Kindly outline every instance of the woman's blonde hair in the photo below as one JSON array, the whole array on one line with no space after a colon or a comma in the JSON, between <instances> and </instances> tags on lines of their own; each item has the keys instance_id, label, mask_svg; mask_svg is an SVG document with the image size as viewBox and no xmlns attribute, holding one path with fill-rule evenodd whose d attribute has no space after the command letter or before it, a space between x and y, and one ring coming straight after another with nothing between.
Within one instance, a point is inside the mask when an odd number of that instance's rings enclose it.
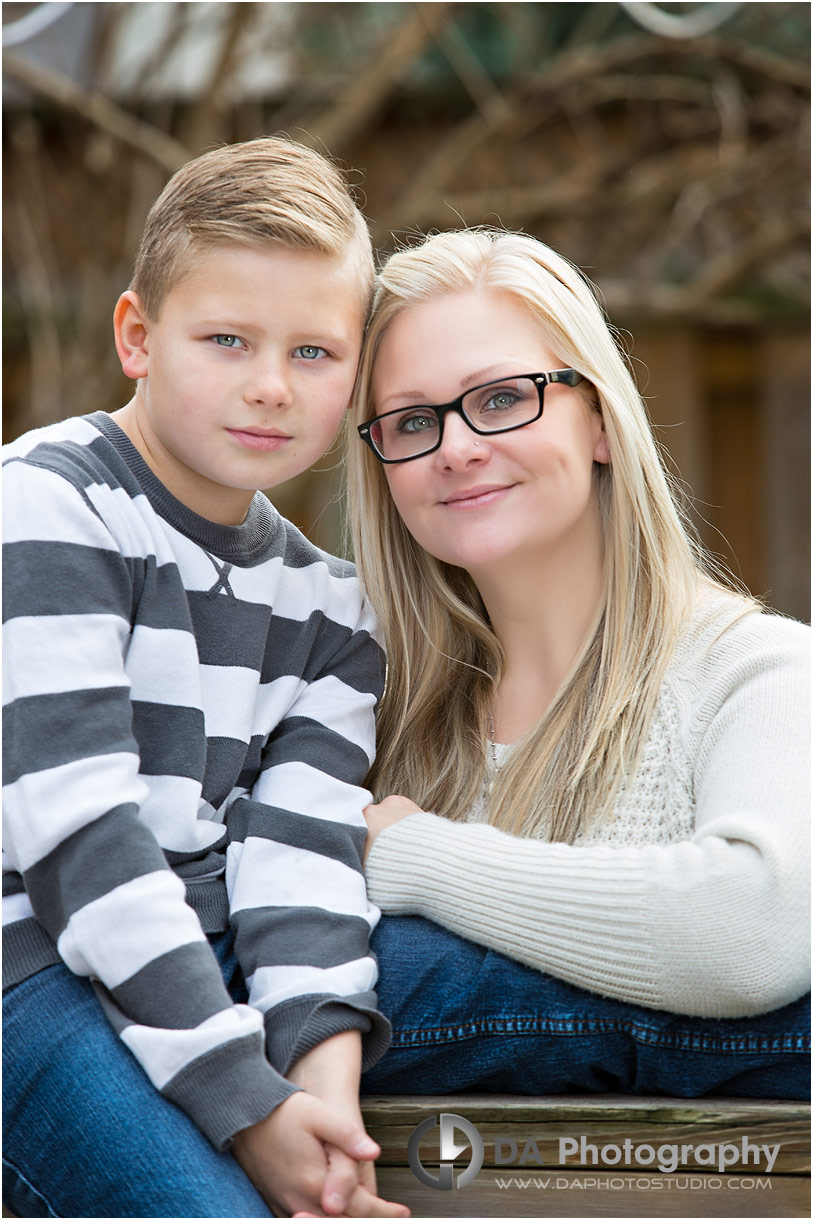
<instances>
[{"instance_id":1,"label":"woman's blonde hair","mask_svg":"<svg viewBox=\"0 0 813 1220\"><path fill-rule=\"evenodd\" d=\"M570 843L612 807L613 800L637 766L666 668L681 628L692 610L701 564L700 552L680 514L639 393L587 281L578 270L537 239L499 231L480 229L438 234L392 255L380 274L358 380L354 411L356 425L376 413L371 396L371 373L382 338L398 314L416 304L457 291L479 288L506 294L529 311L560 367L573 367L586 377L591 404L602 413L612 463L594 465L597 500L603 529L605 593L599 619L542 721L524 738L496 779L489 820L504 830ZM389 493L383 466L359 441L351 444L348 465L348 512L358 568L380 622L388 658L387 686L378 716L378 755L369 781L378 799L395 791L450 819L461 819L482 788L486 763L489 715L504 659L477 589L467 572L431 557L407 532Z\"/></svg>"}]
</instances>

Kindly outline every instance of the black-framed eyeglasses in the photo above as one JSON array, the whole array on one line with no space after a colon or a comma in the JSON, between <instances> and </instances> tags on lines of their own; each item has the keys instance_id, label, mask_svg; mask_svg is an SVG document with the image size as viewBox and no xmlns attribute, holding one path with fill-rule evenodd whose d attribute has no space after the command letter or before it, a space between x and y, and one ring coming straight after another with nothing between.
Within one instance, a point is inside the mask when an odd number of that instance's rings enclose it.
<instances>
[{"instance_id":1,"label":"black-framed eyeglasses","mask_svg":"<svg viewBox=\"0 0 813 1220\"><path fill-rule=\"evenodd\" d=\"M505 377L472 388L453 401L445 404L409 406L385 413L367 421L358 427L359 434L381 462L390 464L409 461L436 451L442 443L445 418L451 412L457 413L476 434L485 435L506 432L523 427L539 418L543 412L545 386L556 383L574 387L586 378L571 367L553 371Z\"/></svg>"}]
</instances>

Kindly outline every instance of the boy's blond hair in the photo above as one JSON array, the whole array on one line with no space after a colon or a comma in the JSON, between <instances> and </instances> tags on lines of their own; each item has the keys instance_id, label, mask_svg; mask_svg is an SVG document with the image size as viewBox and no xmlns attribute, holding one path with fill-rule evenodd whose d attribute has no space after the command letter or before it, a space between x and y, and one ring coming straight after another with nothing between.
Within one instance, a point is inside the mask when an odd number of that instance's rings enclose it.
<instances>
[{"instance_id":1,"label":"boy's blond hair","mask_svg":"<svg viewBox=\"0 0 813 1220\"><path fill-rule=\"evenodd\" d=\"M196 254L226 244L254 247L280 246L348 257L356 265L364 308L369 304L374 278L374 264L368 228L345 180L335 165L324 156L285 137L265 137L239 144L219 147L187 163L170 179L148 214L130 287L138 294L147 316L155 320L168 293L193 268Z\"/></svg>"}]
</instances>

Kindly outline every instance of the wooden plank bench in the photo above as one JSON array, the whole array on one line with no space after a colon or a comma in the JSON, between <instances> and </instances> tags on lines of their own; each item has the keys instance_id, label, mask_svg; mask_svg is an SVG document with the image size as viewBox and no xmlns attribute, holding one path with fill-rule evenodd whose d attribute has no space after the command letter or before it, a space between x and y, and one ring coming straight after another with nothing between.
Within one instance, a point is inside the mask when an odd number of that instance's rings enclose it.
<instances>
[{"instance_id":1,"label":"wooden plank bench","mask_svg":"<svg viewBox=\"0 0 813 1220\"><path fill-rule=\"evenodd\" d=\"M643 1098L608 1095L529 1097L466 1094L440 1097L362 1097L362 1106L367 1128L383 1149L376 1167L381 1195L408 1204L414 1217L659 1217L810 1217L810 1106L804 1103L714 1098L699 1099ZM415 1142L421 1164L430 1178L439 1178L441 1164L450 1164L454 1182L469 1163L471 1151L460 1128L453 1133L460 1152L454 1160L441 1162L438 1119L445 1112L473 1123L484 1144L484 1161L472 1182L444 1190L420 1183L408 1163L409 1140L420 1123L429 1123L423 1138ZM704 1164L709 1155L689 1153L675 1172L660 1172L657 1159L642 1165L640 1159L667 1147L741 1145L744 1138L752 1145L781 1145L769 1173L763 1155L757 1164L731 1164L721 1173L716 1165ZM601 1154L613 1160L617 1148L622 1154L613 1165L602 1163Z\"/></svg>"},{"instance_id":2,"label":"wooden plank bench","mask_svg":"<svg viewBox=\"0 0 813 1220\"><path fill-rule=\"evenodd\" d=\"M414 1216L521 1217L810 1217L810 1106L805 1103L717 1098L696 1099L644 1098L609 1095L530 1097L467 1094L441 1097L362 1097L362 1107L369 1132L382 1146L377 1178L382 1196L408 1204ZM459 1188L456 1182L473 1157L465 1130L455 1129L452 1160L440 1161L439 1116L445 1112L472 1123L484 1142L484 1163L473 1179ZM442 1189L420 1182L408 1163L409 1140L420 1123L428 1123L423 1137L413 1141L422 1167L431 1179L439 1178L441 1165L450 1165L454 1188ZM755 1165L754 1145L779 1147L770 1169L764 1152ZM720 1146L738 1149L739 1162L720 1167ZM673 1171L660 1171L676 1154L670 1147L687 1149ZM741 1164L744 1139L749 1164ZM727 1162L735 1153L722 1153Z\"/></svg>"}]
</instances>

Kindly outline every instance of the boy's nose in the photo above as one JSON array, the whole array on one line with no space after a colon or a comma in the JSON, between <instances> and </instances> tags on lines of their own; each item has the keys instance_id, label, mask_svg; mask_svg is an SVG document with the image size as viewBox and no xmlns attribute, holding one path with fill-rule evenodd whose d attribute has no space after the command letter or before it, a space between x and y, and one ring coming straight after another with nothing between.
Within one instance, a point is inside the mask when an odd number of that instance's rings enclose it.
<instances>
[{"instance_id":1,"label":"boy's nose","mask_svg":"<svg viewBox=\"0 0 813 1220\"><path fill-rule=\"evenodd\" d=\"M247 402L259 405L280 408L288 407L291 403L291 389L289 380L283 367L277 361L267 360L253 364L245 384L244 397Z\"/></svg>"},{"instance_id":2,"label":"boy's nose","mask_svg":"<svg viewBox=\"0 0 813 1220\"><path fill-rule=\"evenodd\" d=\"M445 417L442 442L435 456L443 465L456 468L467 465L471 462L485 460L490 454L488 439L475 433L460 415L450 412Z\"/></svg>"}]
</instances>

